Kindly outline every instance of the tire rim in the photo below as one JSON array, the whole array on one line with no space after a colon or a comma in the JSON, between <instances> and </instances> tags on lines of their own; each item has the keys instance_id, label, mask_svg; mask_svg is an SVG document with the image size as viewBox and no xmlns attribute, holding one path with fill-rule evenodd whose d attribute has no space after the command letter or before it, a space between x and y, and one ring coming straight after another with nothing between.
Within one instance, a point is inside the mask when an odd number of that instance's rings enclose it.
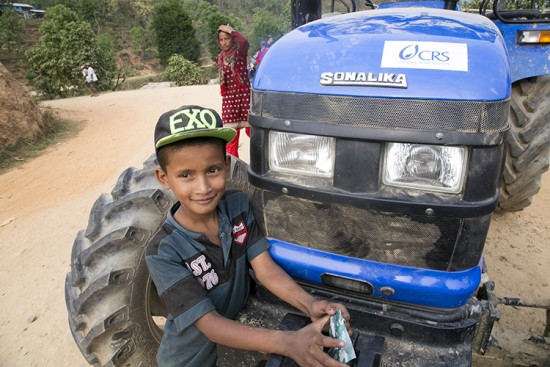
<instances>
[{"instance_id":1,"label":"tire rim","mask_svg":"<svg viewBox=\"0 0 550 367\"><path fill-rule=\"evenodd\" d=\"M164 325L166 320L167 313L159 297L155 286L150 276L148 278L145 293L145 309L147 324L151 333L159 344L162 338Z\"/></svg>"}]
</instances>

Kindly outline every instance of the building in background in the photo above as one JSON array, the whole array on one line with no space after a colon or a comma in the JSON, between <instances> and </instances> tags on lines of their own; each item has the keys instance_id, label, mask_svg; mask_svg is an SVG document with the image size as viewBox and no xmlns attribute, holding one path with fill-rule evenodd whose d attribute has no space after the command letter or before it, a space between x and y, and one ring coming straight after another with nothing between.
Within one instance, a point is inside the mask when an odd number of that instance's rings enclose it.
<instances>
[{"instance_id":1,"label":"building in background","mask_svg":"<svg viewBox=\"0 0 550 367\"><path fill-rule=\"evenodd\" d=\"M33 6L28 4L22 3L0 3L0 16L5 10L12 9L18 14L25 19L35 19L44 17L45 11L43 10L37 9Z\"/></svg>"}]
</instances>

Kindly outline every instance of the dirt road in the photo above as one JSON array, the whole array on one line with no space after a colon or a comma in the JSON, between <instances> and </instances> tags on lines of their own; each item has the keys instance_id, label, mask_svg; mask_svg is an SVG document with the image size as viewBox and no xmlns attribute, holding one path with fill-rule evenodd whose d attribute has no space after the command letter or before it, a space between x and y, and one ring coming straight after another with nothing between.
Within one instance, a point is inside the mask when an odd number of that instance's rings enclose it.
<instances>
[{"instance_id":1,"label":"dirt road","mask_svg":"<svg viewBox=\"0 0 550 367\"><path fill-rule=\"evenodd\" d=\"M81 97L42 103L83 124L83 130L75 137L52 147L40 157L0 176L0 367L31 366L43 367L58 366L79 367L88 365L74 343L68 327L64 296L64 278L70 268L69 263L72 243L78 230L85 228L92 203L101 193L110 191L120 173L129 166L140 167L142 162L153 153L153 128L159 115L167 110L186 104L199 104L220 110L221 104L217 86L200 86L132 91L104 94L97 98ZM548 174L543 183L543 190L533 205L523 212L496 216L491 227L486 255L491 277L497 281L497 295L504 296L540 297L550 298L550 223L546 217L550 201L550 180ZM543 330L544 312L540 310L522 310L515 312L504 311L500 326L508 329L532 331L541 335ZM247 161L245 141L241 148Z\"/></svg>"}]
</instances>

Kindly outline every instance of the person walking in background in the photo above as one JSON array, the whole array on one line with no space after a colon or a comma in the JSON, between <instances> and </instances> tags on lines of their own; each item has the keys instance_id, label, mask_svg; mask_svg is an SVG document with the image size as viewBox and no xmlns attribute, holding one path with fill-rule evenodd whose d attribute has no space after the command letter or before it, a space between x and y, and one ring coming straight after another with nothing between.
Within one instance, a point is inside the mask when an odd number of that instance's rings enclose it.
<instances>
[{"instance_id":1,"label":"person walking in background","mask_svg":"<svg viewBox=\"0 0 550 367\"><path fill-rule=\"evenodd\" d=\"M273 39L271 35L268 35L265 39L268 49L273 43Z\"/></svg>"},{"instance_id":2,"label":"person walking in background","mask_svg":"<svg viewBox=\"0 0 550 367\"><path fill-rule=\"evenodd\" d=\"M269 47L267 42L265 41L261 41L260 44L260 50L256 58L256 71L259 66L266 52L268 51Z\"/></svg>"},{"instance_id":3,"label":"person walking in background","mask_svg":"<svg viewBox=\"0 0 550 367\"><path fill-rule=\"evenodd\" d=\"M91 64L87 62L81 69L86 86L90 92L91 93L91 97L98 96L99 96L99 94L95 85L95 84L98 80L97 76L94 70L90 65Z\"/></svg>"},{"instance_id":4,"label":"person walking in background","mask_svg":"<svg viewBox=\"0 0 550 367\"><path fill-rule=\"evenodd\" d=\"M268 49L268 45L266 41L262 40L260 43L260 47L256 53L252 56L248 67L248 75L250 80L252 80L263 57L265 53Z\"/></svg>"},{"instance_id":5,"label":"person walking in background","mask_svg":"<svg viewBox=\"0 0 550 367\"><path fill-rule=\"evenodd\" d=\"M240 131L243 126L248 136L250 136L250 128L248 124L248 114L250 106L250 82L248 77L247 62L247 56L249 48L249 43L247 39L229 25L221 25L218 29L217 36L217 40L221 50L220 54L216 57L220 83L220 90L222 98L222 119L225 126L237 129L236 137L228 144L226 149L228 153L239 158L238 152Z\"/></svg>"},{"instance_id":6,"label":"person walking in background","mask_svg":"<svg viewBox=\"0 0 550 367\"><path fill-rule=\"evenodd\" d=\"M84 64L80 66L80 68L82 76L83 82L86 83L87 70L85 65Z\"/></svg>"}]
</instances>

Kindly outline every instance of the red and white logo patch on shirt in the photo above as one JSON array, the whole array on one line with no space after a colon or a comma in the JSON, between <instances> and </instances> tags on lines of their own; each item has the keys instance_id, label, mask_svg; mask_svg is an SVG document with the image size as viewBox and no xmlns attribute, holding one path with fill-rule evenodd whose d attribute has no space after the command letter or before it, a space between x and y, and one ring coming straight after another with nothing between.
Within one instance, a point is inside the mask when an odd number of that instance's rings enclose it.
<instances>
[{"instance_id":1,"label":"red and white logo patch on shirt","mask_svg":"<svg viewBox=\"0 0 550 367\"><path fill-rule=\"evenodd\" d=\"M239 245L243 245L248 235L247 229L244 222L242 220L240 223L233 226L233 239L235 243Z\"/></svg>"}]
</instances>

